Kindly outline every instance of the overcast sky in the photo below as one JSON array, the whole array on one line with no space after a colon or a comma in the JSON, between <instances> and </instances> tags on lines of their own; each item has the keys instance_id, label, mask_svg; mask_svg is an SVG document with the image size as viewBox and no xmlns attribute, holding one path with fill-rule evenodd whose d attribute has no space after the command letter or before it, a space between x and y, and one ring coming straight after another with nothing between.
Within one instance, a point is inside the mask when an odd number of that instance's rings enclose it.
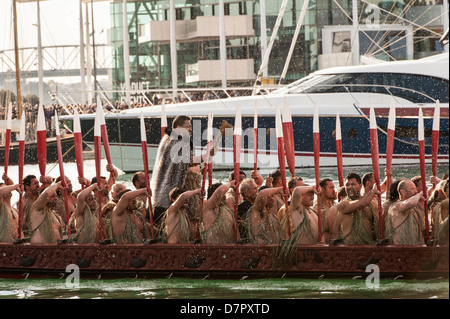
<instances>
[{"instance_id":1,"label":"overcast sky","mask_svg":"<svg viewBox=\"0 0 450 319\"><path fill-rule=\"evenodd\" d=\"M50 1L40 1L41 17L42 46L47 46L77 44L79 43L79 0L48 0ZM37 46L37 28L32 24L37 24L37 6L35 1L31 3L17 3L19 43L19 47L33 47ZM11 49L14 47L13 37L12 0L0 0L0 50ZM96 28L96 43L106 43L106 29L110 28L109 2L94 2L94 21ZM85 6L83 3L83 14L85 14Z\"/></svg>"}]
</instances>

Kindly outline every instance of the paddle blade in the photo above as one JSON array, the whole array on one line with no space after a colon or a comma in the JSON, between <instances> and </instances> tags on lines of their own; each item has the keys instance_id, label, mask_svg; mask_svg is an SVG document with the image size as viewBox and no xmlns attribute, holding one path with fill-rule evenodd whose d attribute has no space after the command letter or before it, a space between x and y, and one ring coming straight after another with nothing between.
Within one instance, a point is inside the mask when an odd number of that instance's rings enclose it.
<instances>
[{"instance_id":1,"label":"paddle blade","mask_svg":"<svg viewBox=\"0 0 450 319\"><path fill-rule=\"evenodd\" d=\"M288 167L292 176L296 175L295 174L295 150L293 130L293 126L291 114L289 106L285 97L283 107L283 134L285 147L285 151Z\"/></svg>"},{"instance_id":2,"label":"paddle blade","mask_svg":"<svg viewBox=\"0 0 450 319\"><path fill-rule=\"evenodd\" d=\"M46 162L47 158L46 131L45 119L43 107L41 104L38 108L37 127L37 144L38 158L39 168L41 176L45 176Z\"/></svg>"},{"instance_id":3,"label":"paddle blade","mask_svg":"<svg viewBox=\"0 0 450 319\"><path fill-rule=\"evenodd\" d=\"M340 187L344 186L343 165L342 141L341 128L341 124L340 119L339 112L337 112L336 119L336 150L337 164L338 178Z\"/></svg>"},{"instance_id":4,"label":"paddle blade","mask_svg":"<svg viewBox=\"0 0 450 319\"><path fill-rule=\"evenodd\" d=\"M437 175L437 164L438 154L439 142L440 120L440 104L439 99L436 103L436 105L434 113L433 123L432 138L432 175L435 176Z\"/></svg>"}]
</instances>

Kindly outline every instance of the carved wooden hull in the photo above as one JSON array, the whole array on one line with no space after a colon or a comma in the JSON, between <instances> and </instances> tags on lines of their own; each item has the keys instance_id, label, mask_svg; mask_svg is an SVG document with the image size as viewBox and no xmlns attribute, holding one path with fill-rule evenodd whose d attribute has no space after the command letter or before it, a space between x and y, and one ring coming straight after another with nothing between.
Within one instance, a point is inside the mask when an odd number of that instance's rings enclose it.
<instances>
[{"instance_id":1,"label":"carved wooden hull","mask_svg":"<svg viewBox=\"0 0 450 319\"><path fill-rule=\"evenodd\" d=\"M223 278L240 278L245 275L251 278L272 277L317 277L321 276L332 277L366 276L366 266L375 263L379 268L381 277L400 276L411 278L425 278L448 277L449 271L449 246L348 246L310 245L298 247L297 255L283 267L274 267L274 258L277 245L240 245L236 244L220 245L189 244L183 245L157 244L128 245L114 244L106 245L94 244L80 245L72 244L50 245L22 244L0 244L0 278L11 277L45 277L60 276L71 263L79 266L81 278L98 276L115 278L124 277L164 277L169 276Z\"/></svg>"}]
</instances>

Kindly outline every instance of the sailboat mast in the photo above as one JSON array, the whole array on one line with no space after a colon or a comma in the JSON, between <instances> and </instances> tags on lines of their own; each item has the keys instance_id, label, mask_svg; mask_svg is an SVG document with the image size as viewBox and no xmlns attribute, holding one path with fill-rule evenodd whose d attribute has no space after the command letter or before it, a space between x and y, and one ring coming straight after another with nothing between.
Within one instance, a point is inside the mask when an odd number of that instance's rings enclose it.
<instances>
[{"instance_id":1,"label":"sailboat mast","mask_svg":"<svg viewBox=\"0 0 450 319\"><path fill-rule=\"evenodd\" d=\"M13 13L14 35L15 55L16 77L16 84L17 98L18 114L18 118L21 119L22 113L21 87L20 84L20 67L19 62L18 41L17 19L17 15L16 0L13 0Z\"/></svg>"}]
</instances>

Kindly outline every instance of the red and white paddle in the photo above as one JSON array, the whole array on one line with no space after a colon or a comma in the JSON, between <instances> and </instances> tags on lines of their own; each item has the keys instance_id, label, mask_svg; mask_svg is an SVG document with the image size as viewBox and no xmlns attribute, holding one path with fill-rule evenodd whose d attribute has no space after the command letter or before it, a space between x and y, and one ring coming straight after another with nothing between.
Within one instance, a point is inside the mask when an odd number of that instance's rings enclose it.
<instances>
[{"instance_id":1,"label":"red and white paddle","mask_svg":"<svg viewBox=\"0 0 450 319\"><path fill-rule=\"evenodd\" d=\"M278 152L278 158L283 189L285 194L287 194L286 169L285 146L285 141L283 133L283 126L281 118L281 114L279 109L277 106L276 113L276 119L275 117L276 129L277 144ZM289 210L288 200L287 196L284 196L284 200L286 209L287 227L288 236L292 235L291 234L291 224Z\"/></svg>"},{"instance_id":2,"label":"red and white paddle","mask_svg":"<svg viewBox=\"0 0 450 319\"><path fill-rule=\"evenodd\" d=\"M258 165L258 108L257 101L255 101L254 110L254 154L254 169L256 172Z\"/></svg>"},{"instance_id":3,"label":"red and white paddle","mask_svg":"<svg viewBox=\"0 0 450 319\"><path fill-rule=\"evenodd\" d=\"M151 194L150 185L148 157L147 140L144 117L142 113L141 112L140 121L141 143L143 157L143 161L145 177L146 185L148 196L149 216L150 220L151 234L152 239L154 239L154 232L153 213L153 209L151 199Z\"/></svg>"},{"instance_id":4,"label":"red and white paddle","mask_svg":"<svg viewBox=\"0 0 450 319\"><path fill-rule=\"evenodd\" d=\"M320 164L320 135L319 120L318 107L319 106L315 105L313 120L313 145L314 155L315 177L317 190L319 188L320 180L319 170ZM320 242L322 238L322 224L321 207L320 200L318 200L319 205L318 221L318 241Z\"/></svg>"},{"instance_id":5,"label":"red and white paddle","mask_svg":"<svg viewBox=\"0 0 450 319\"><path fill-rule=\"evenodd\" d=\"M76 160L78 175L80 178L84 178L84 174L83 153L83 146L81 128L79 116L77 109L75 107L74 112L74 124L73 129L74 135L74 141Z\"/></svg>"},{"instance_id":6,"label":"red and white paddle","mask_svg":"<svg viewBox=\"0 0 450 319\"><path fill-rule=\"evenodd\" d=\"M380 176L379 155L378 136L377 125L375 116L375 112L373 106L371 106L370 111L370 134L371 150L372 164L375 181L378 191L381 191ZM383 218L382 211L381 196L378 196L378 204L379 226L379 231L380 239L384 239L383 228Z\"/></svg>"},{"instance_id":7,"label":"red and white paddle","mask_svg":"<svg viewBox=\"0 0 450 319\"><path fill-rule=\"evenodd\" d=\"M38 161L39 169L41 176L45 176L46 171L47 151L47 147L46 143L47 137L47 131L45 123L45 118L43 106L39 104L38 108L37 127L37 143Z\"/></svg>"},{"instance_id":8,"label":"red and white paddle","mask_svg":"<svg viewBox=\"0 0 450 319\"><path fill-rule=\"evenodd\" d=\"M59 126L59 122L57 112L55 109L55 128L56 136L57 150L59 167L61 183L63 190L64 205L66 216L68 231L68 236L72 235L71 234L71 228L69 220L70 220L70 214L68 204L67 186L65 176L63 163L63 159L61 143L60 131Z\"/></svg>"},{"instance_id":9,"label":"red and white paddle","mask_svg":"<svg viewBox=\"0 0 450 319\"><path fill-rule=\"evenodd\" d=\"M12 120L12 104L10 103L8 110L6 126L5 144L4 165L4 175L7 176L8 167L9 163L10 145L11 140Z\"/></svg>"},{"instance_id":10,"label":"red and white paddle","mask_svg":"<svg viewBox=\"0 0 450 319\"><path fill-rule=\"evenodd\" d=\"M427 198L426 174L425 159L425 149L424 132L424 128L422 108L419 108L418 125L418 132L419 150L419 154L421 174L421 181L422 187L423 197ZM426 237L427 243L429 240L429 232L430 228L428 214L428 206L425 201L424 205L424 213L426 232Z\"/></svg>"},{"instance_id":11,"label":"red and white paddle","mask_svg":"<svg viewBox=\"0 0 450 319\"><path fill-rule=\"evenodd\" d=\"M23 111L20 123L19 141L19 145L18 168L18 176L19 180L20 188L23 189L23 176L24 170L25 136L26 124L25 109ZM18 235L20 240L22 233L22 224L23 212L22 199L23 195L21 191L19 194L18 208L19 212L18 229Z\"/></svg>"},{"instance_id":12,"label":"red and white paddle","mask_svg":"<svg viewBox=\"0 0 450 319\"><path fill-rule=\"evenodd\" d=\"M97 193L98 199L98 215L100 227L100 232L101 240L103 240L103 233L102 210L101 179L101 124L100 113L96 112L94 127L94 145L95 167L97 183L99 189Z\"/></svg>"},{"instance_id":13,"label":"red and white paddle","mask_svg":"<svg viewBox=\"0 0 450 319\"><path fill-rule=\"evenodd\" d=\"M288 166L291 176L295 176L295 149L293 131L293 126L291 112L286 98L284 98L283 107L283 114L282 118L283 120L283 131L284 143L286 158Z\"/></svg>"},{"instance_id":14,"label":"red and white paddle","mask_svg":"<svg viewBox=\"0 0 450 319\"><path fill-rule=\"evenodd\" d=\"M336 150L337 164L338 178L340 187L344 186L343 164L343 162L342 143L341 124L340 119L339 112L337 112L336 117L336 131L335 135L336 143Z\"/></svg>"},{"instance_id":15,"label":"red and white paddle","mask_svg":"<svg viewBox=\"0 0 450 319\"><path fill-rule=\"evenodd\" d=\"M100 98L99 96L97 99L97 109L96 111L99 115L100 127L101 131L101 135L103 143L105 153L108 164L112 164L110 152L109 141L107 132L105 116Z\"/></svg>"},{"instance_id":16,"label":"red and white paddle","mask_svg":"<svg viewBox=\"0 0 450 319\"><path fill-rule=\"evenodd\" d=\"M438 152L439 142L440 120L440 102L441 101L437 100L434 112L433 122L432 139L432 175L435 176L437 175L437 166Z\"/></svg>"},{"instance_id":17,"label":"red and white paddle","mask_svg":"<svg viewBox=\"0 0 450 319\"><path fill-rule=\"evenodd\" d=\"M212 185L213 165L213 160L210 154L211 149L214 147L213 144L214 143L213 138L213 115L209 113L208 118L207 139L208 146L207 149L207 155L208 163L207 161L208 171L208 181L209 185Z\"/></svg>"},{"instance_id":18,"label":"red and white paddle","mask_svg":"<svg viewBox=\"0 0 450 319\"><path fill-rule=\"evenodd\" d=\"M395 107L394 100L392 100L390 108L388 124L387 138L386 153L386 170L390 172L391 171L393 151L394 145L395 130L396 120L396 112ZM392 182L391 178L391 176L388 176L387 183L386 187L388 191ZM389 193L387 190L386 194L387 198Z\"/></svg>"},{"instance_id":19,"label":"red and white paddle","mask_svg":"<svg viewBox=\"0 0 450 319\"><path fill-rule=\"evenodd\" d=\"M161 107L161 140L164 137L165 131L167 127L167 118L165 108L165 101L163 100Z\"/></svg>"},{"instance_id":20,"label":"red and white paddle","mask_svg":"<svg viewBox=\"0 0 450 319\"><path fill-rule=\"evenodd\" d=\"M234 177L236 181L235 198L235 208L234 212L235 218L234 240L236 243L237 239L238 229L237 225L238 221L238 214L239 194L238 190L239 184L239 179L241 150L242 132L242 119L241 110L240 106L238 106L235 118L234 132L233 141L233 148L234 170Z\"/></svg>"}]
</instances>

